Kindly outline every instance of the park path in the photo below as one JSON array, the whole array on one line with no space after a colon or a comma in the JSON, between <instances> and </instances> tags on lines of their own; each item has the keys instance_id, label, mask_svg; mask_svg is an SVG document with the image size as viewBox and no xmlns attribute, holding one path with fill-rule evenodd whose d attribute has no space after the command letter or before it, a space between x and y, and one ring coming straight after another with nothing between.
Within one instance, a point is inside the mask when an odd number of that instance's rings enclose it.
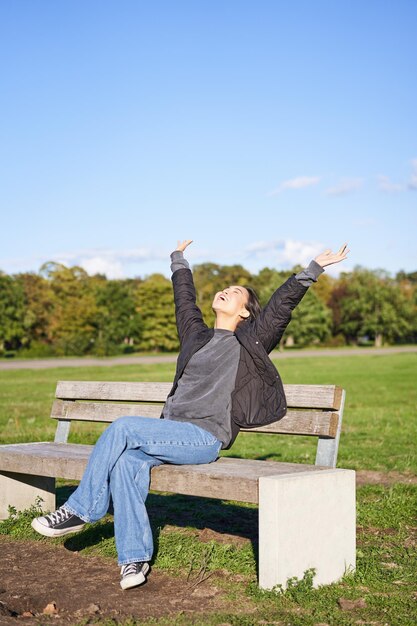
<instances>
[{"instance_id":1,"label":"park path","mask_svg":"<svg viewBox=\"0 0 417 626\"><path fill-rule=\"evenodd\" d=\"M167 355L137 356L103 357L72 357L37 359L21 359L0 361L0 370L35 369L45 369L61 367L81 367L126 365L168 363L175 363L177 359L177 353ZM396 346L376 348L372 347L352 348L346 348L314 349L273 351L270 356L277 359L315 357L340 356L354 356L371 355L375 356L406 352L417 352L417 345L413 346Z\"/></svg>"}]
</instances>

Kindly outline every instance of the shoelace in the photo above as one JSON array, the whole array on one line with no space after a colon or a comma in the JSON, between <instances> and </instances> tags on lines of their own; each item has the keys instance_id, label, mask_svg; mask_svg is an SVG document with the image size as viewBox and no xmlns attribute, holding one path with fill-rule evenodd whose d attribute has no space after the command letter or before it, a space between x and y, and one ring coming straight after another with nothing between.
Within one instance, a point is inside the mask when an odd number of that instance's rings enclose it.
<instances>
[{"instance_id":1,"label":"shoelace","mask_svg":"<svg viewBox=\"0 0 417 626\"><path fill-rule=\"evenodd\" d=\"M52 524L57 524L66 521L72 514L62 506L58 509L58 510L45 516Z\"/></svg>"},{"instance_id":2,"label":"shoelace","mask_svg":"<svg viewBox=\"0 0 417 626\"><path fill-rule=\"evenodd\" d=\"M141 563L133 562L134 563L129 563L122 566L122 570L121 573L123 577L136 574L141 565Z\"/></svg>"}]
</instances>

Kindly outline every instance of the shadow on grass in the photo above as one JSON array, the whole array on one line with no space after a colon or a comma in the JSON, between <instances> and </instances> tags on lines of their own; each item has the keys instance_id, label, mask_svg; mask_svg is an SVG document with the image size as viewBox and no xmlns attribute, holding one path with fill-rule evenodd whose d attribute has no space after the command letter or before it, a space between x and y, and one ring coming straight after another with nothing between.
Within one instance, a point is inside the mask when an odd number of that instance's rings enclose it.
<instances>
[{"instance_id":1,"label":"shadow on grass","mask_svg":"<svg viewBox=\"0 0 417 626\"><path fill-rule=\"evenodd\" d=\"M255 454L257 453L251 454L251 460L282 460L283 456L283 454L277 451L278 452L274 452L266 454L259 455ZM244 455L232 454L234 455L227 455L227 459L228 458L247 459L248 457Z\"/></svg>"},{"instance_id":2,"label":"shadow on grass","mask_svg":"<svg viewBox=\"0 0 417 626\"><path fill-rule=\"evenodd\" d=\"M146 504L153 531L155 550L153 561L158 554L159 544L159 535L164 526L173 526L181 528L192 527L193 529L214 531L214 533L232 535L245 539L251 542L256 561L258 561L258 508L217 500L187 495L150 493ZM114 536L114 524L109 521L93 526L88 526L79 534L70 537L64 544L66 548L72 551L78 551L101 542ZM65 486L57 488L57 506L63 504L76 487ZM109 514L113 512L110 505Z\"/></svg>"}]
</instances>

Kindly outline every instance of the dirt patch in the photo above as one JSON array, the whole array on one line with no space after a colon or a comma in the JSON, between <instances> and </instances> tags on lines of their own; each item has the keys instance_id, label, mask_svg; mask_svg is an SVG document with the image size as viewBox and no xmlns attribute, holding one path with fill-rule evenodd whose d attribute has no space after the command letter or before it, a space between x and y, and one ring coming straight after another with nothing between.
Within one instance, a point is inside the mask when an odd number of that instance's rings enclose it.
<instances>
[{"instance_id":1,"label":"dirt patch","mask_svg":"<svg viewBox=\"0 0 417 626\"><path fill-rule=\"evenodd\" d=\"M406 474L395 471L384 472L380 471L364 470L356 470L356 485L375 484L385 486L389 486L396 483L411 484L417 484L417 475Z\"/></svg>"},{"instance_id":2,"label":"dirt patch","mask_svg":"<svg viewBox=\"0 0 417 626\"><path fill-rule=\"evenodd\" d=\"M84 556L67 550L62 546L26 541L15 541L0 536L0 625L9 626L23 620L26 625L57 623L75 624L89 617L93 621L111 617L117 622L133 617L138 620L153 617L165 617L180 613L195 613L233 610L232 604L225 600L221 592L210 579L199 584L194 580L187 581L185 577L173 577L155 570L150 572L147 583L131 590L123 591L119 584L119 570L117 563L100 557ZM43 613L49 604L50 615ZM51 605L57 608L52 612Z\"/></svg>"},{"instance_id":3,"label":"dirt patch","mask_svg":"<svg viewBox=\"0 0 417 626\"><path fill-rule=\"evenodd\" d=\"M221 544L232 545L237 547L241 547L248 544L257 539L255 532L252 532L253 536L252 538L244 537L223 532L219 532L213 529L206 527L202 529L183 529L184 532L197 538L201 543L207 543L214 541ZM178 527L171 525L164 525L164 532L171 530L178 532Z\"/></svg>"},{"instance_id":4,"label":"dirt patch","mask_svg":"<svg viewBox=\"0 0 417 626\"><path fill-rule=\"evenodd\" d=\"M250 539L226 533L221 533L213 530L209 528L205 528L199 532L198 537L201 542L206 543L214 540L219 543L233 545L238 547L242 547L243 545L251 543Z\"/></svg>"}]
</instances>

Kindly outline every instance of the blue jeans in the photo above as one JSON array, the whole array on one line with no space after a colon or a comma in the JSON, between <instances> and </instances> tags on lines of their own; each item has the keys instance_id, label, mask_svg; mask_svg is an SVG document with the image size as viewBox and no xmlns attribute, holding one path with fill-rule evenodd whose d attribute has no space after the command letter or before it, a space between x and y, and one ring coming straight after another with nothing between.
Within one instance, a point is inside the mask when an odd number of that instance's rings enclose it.
<instances>
[{"instance_id":1,"label":"blue jeans","mask_svg":"<svg viewBox=\"0 0 417 626\"><path fill-rule=\"evenodd\" d=\"M66 508L86 522L95 522L107 513L111 496L113 500L115 536L119 565L139 561L150 561L153 553L153 539L145 504L149 489L151 468L164 463L181 464L203 464L212 462L217 459L222 444L216 437L207 431L191 423L144 417L129 416L119 418L104 431L95 445L80 484L65 504Z\"/></svg>"}]
</instances>

